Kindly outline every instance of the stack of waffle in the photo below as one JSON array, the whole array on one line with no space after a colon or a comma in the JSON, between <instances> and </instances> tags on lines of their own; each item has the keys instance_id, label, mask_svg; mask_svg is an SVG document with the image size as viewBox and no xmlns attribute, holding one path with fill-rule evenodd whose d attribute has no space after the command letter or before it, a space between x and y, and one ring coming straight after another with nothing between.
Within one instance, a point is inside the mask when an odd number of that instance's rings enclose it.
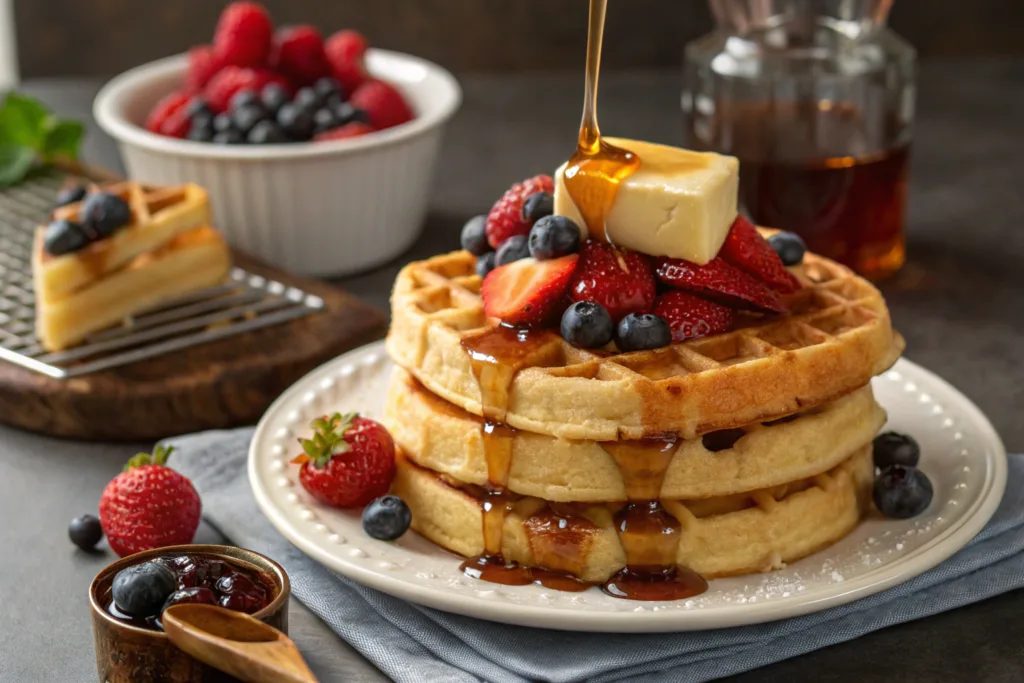
<instances>
[{"instance_id":1,"label":"stack of waffle","mask_svg":"<svg viewBox=\"0 0 1024 683\"><path fill-rule=\"evenodd\" d=\"M459 251L408 265L398 276L392 298L392 324L386 347L398 367L391 381L385 420L401 451L395 488L413 510L413 528L434 542L463 556L568 575L586 583L605 583L629 570L663 573L686 567L708 578L772 570L832 544L856 527L869 505L873 471L870 444L886 418L873 396L868 381L893 363L903 349L879 291L842 266L811 254L793 271L805 286L787 299L790 314L768 318L751 316L735 330L651 351L620 353L575 349L553 331L522 331L494 326L485 317L472 255Z\"/></svg>"}]
</instances>

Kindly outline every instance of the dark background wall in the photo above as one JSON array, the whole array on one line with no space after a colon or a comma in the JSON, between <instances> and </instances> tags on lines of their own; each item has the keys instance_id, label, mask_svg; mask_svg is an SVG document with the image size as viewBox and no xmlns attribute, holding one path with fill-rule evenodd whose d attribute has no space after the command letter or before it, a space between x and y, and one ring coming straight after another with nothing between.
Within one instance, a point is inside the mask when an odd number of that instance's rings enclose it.
<instances>
[{"instance_id":1,"label":"dark background wall","mask_svg":"<svg viewBox=\"0 0 1024 683\"><path fill-rule=\"evenodd\" d=\"M460 72L508 70L581 68L585 42L586 0L263 0L278 23L313 23L326 33L346 26L361 29L374 45L418 54ZM184 50L192 44L209 42L216 18L227 0L14 0L22 77L114 74L134 65ZM923 57L1024 53L1024 2L1020 0L896 0L890 24L917 47ZM604 63L608 67L670 67L679 65L683 43L709 30L712 24L704 0L611 0L607 22Z\"/></svg>"}]
</instances>

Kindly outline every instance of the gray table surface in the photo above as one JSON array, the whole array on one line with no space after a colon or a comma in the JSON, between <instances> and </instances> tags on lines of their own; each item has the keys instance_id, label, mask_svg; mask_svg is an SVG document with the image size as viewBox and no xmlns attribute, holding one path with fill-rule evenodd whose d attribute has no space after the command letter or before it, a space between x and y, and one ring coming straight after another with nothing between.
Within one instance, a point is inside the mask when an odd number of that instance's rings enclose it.
<instances>
[{"instance_id":1,"label":"gray table surface","mask_svg":"<svg viewBox=\"0 0 1024 683\"><path fill-rule=\"evenodd\" d=\"M884 288L896 323L908 341L907 356L939 373L973 399L988 414L1011 451L1024 450L1024 420L1020 420L1024 383L1024 194L1020 178L1024 175L1024 61L933 62L922 69L918 103L919 118L912 160L908 267ZM95 681L87 590L91 577L112 559L111 554L85 555L66 541L66 522L78 513L94 512L100 490L134 451L132 446L63 441L0 427L0 594L4 600L0 625L0 681ZM448 130L431 210L422 239L402 258L373 272L338 281L356 294L384 308L392 279L403 262L455 247L459 227L468 216L486 209L511 181L555 168L571 150L578 120L583 76L571 74L465 78L465 103ZM884 631L730 679L736 683L759 681L1024 681L1024 656L1019 637L1024 591L1017 591L985 602ZM602 76L601 107L603 130L624 136L681 144L684 135L678 106L679 78L677 73L621 73ZM293 600L291 631L321 680L361 682L387 679ZM24 87L63 114L90 120L86 160L120 169L115 146L91 123L90 105L96 81L38 81ZM204 527L203 538L213 539L216 533Z\"/></svg>"}]
</instances>

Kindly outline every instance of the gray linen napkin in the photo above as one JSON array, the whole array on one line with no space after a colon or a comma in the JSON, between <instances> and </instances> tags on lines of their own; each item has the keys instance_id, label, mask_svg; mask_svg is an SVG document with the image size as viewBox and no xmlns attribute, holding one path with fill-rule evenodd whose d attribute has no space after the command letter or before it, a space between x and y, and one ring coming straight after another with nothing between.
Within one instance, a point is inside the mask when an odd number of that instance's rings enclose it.
<instances>
[{"instance_id":1,"label":"gray linen napkin","mask_svg":"<svg viewBox=\"0 0 1024 683\"><path fill-rule=\"evenodd\" d=\"M504 625L446 613L411 604L349 581L302 554L276 531L258 509L250 490L245 466L252 429L200 433L169 441L178 447L174 467L192 479L203 498L204 517L234 543L264 553L281 563L290 575L294 594L346 641L398 683L432 681L487 681L517 683L535 680L558 682L651 681L668 680L696 683L752 669L857 637L866 633L975 602L1024 585L1024 479L1024 455L1011 456L1006 497L992 520L972 543L938 567L903 584L855 602L807 616L753 626L710 631L667 634L582 634Z\"/></svg>"}]
</instances>

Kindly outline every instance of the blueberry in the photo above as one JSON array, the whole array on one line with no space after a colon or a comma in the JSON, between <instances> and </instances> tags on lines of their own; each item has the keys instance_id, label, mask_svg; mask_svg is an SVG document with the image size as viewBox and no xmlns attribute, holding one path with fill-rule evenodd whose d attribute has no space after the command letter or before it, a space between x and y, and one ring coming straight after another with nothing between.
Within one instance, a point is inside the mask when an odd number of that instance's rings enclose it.
<instances>
[{"instance_id":1,"label":"blueberry","mask_svg":"<svg viewBox=\"0 0 1024 683\"><path fill-rule=\"evenodd\" d=\"M233 128L228 129L217 133L212 137L212 142L218 144L240 144L244 143L244 138L238 130Z\"/></svg>"},{"instance_id":2,"label":"blueberry","mask_svg":"<svg viewBox=\"0 0 1024 683\"><path fill-rule=\"evenodd\" d=\"M658 316L647 313L642 314L630 313L619 322L617 330L616 341L618 348L624 352L661 348L671 343L671 331L667 322Z\"/></svg>"},{"instance_id":3,"label":"blueberry","mask_svg":"<svg viewBox=\"0 0 1024 683\"><path fill-rule=\"evenodd\" d=\"M275 113L279 111L285 104L289 102L289 95L287 90L281 85L277 83L270 83L262 88L260 99L265 108L268 112Z\"/></svg>"},{"instance_id":4,"label":"blueberry","mask_svg":"<svg viewBox=\"0 0 1024 683\"><path fill-rule=\"evenodd\" d=\"M873 444L873 455L875 467L883 468L893 465L900 465L906 467L916 467L920 458L920 449L918 443L910 436L894 432L885 432L875 438Z\"/></svg>"},{"instance_id":5,"label":"blueberry","mask_svg":"<svg viewBox=\"0 0 1024 683\"><path fill-rule=\"evenodd\" d=\"M103 238L112 234L118 229L130 223L132 218L131 210L127 202L119 196L105 192L97 192L89 195L84 201L80 215L80 219L83 228L87 234L94 234L98 238Z\"/></svg>"},{"instance_id":6,"label":"blueberry","mask_svg":"<svg viewBox=\"0 0 1024 683\"><path fill-rule=\"evenodd\" d=\"M143 618L153 616L159 613L168 597L176 588L176 580L172 571L162 564L153 562L147 562L130 566L117 573L112 582L112 595L115 604L120 611L130 616Z\"/></svg>"},{"instance_id":7,"label":"blueberry","mask_svg":"<svg viewBox=\"0 0 1024 683\"><path fill-rule=\"evenodd\" d=\"M232 112L243 107L256 106L262 108L262 103L259 94L254 90L246 88L239 91L232 96L229 105L229 110Z\"/></svg>"},{"instance_id":8,"label":"blueberry","mask_svg":"<svg viewBox=\"0 0 1024 683\"><path fill-rule=\"evenodd\" d=\"M85 198L87 191L83 185L79 184L75 184L61 189L58 193L56 199L55 207L58 207L81 201Z\"/></svg>"},{"instance_id":9,"label":"blueberry","mask_svg":"<svg viewBox=\"0 0 1024 683\"><path fill-rule=\"evenodd\" d=\"M549 215L540 218L533 226L529 235L529 250L531 255L538 260L549 260L575 253L580 249L581 231L579 227L572 219L562 216Z\"/></svg>"},{"instance_id":10,"label":"blueberry","mask_svg":"<svg viewBox=\"0 0 1024 683\"><path fill-rule=\"evenodd\" d=\"M491 251L478 257L475 267L476 273L482 277L486 277L495 267L495 252Z\"/></svg>"},{"instance_id":11,"label":"blueberry","mask_svg":"<svg viewBox=\"0 0 1024 683\"><path fill-rule=\"evenodd\" d=\"M388 495L373 500L364 510L362 516L362 523L364 531L373 538L390 541L399 538L408 530L412 517L410 509L400 497Z\"/></svg>"},{"instance_id":12,"label":"blueberry","mask_svg":"<svg viewBox=\"0 0 1024 683\"><path fill-rule=\"evenodd\" d=\"M207 102L202 97L193 97L186 106L187 106L186 112L189 118L193 120L200 115L205 115L208 117L212 118L213 113Z\"/></svg>"},{"instance_id":13,"label":"blueberry","mask_svg":"<svg viewBox=\"0 0 1024 683\"><path fill-rule=\"evenodd\" d=\"M468 220L463 227L461 234L461 244L462 248L477 256L481 256L491 250L485 233L486 215L478 215Z\"/></svg>"},{"instance_id":14,"label":"blueberry","mask_svg":"<svg viewBox=\"0 0 1024 683\"><path fill-rule=\"evenodd\" d=\"M248 104L237 108L232 113L232 119L234 123L234 127L244 136L248 134L256 124L266 119L266 112L261 106Z\"/></svg>"},{"instance_id":15,"label":"blueberry","mask_svg":"<svg viewBox=\"0 0 1024 683\"><path fill-rule=\"evenodd\" d=\"M340 126L341 124L334 110L328 107L323 107L315 112L313 116L314 126L314 134L319 134Z\"/></svg>"},{"instance_id":16,"label":"blueberry","mask_svg":"<svg viewBox=\"0 0 1024 683\"><path fill-rule=\"evenodd\" d=\"M320 97L321 101L326 102L332 98L336 98L340 101L346 99L345 94L339 82L335 79L331 77L322 77L313 84L313 91Z\"/></svg>"},{"instance_id":17,"label":"blueberry","mask_svg":"<svg viewBox=\"0 0 1024 683\"><path fill-rule=\"evenodd\" d=\"M553 199L553 194L541 191L534 193L528 196L524 202L522 209L522 218L527 221L534 222L546 216L552 215L554 210Z\"/></svg>"},{"instance_id":18,"label":"blueberry","mask_svg":"<svg viewBox=\"0 0 1024 683\"><path fill-rule=\"evenodd\" d=\"M282 106L277 114L277 122L280 128L293 140L302 141L308 140L313 135L314 122L311 114L292 103L287 103Z\"/></svg>"},{"instance_id":19,"label":"blueberry","mask_svg":"<svg viewBox=\"0 0 1024 683\"><path fill-rule=\"evenodd\" d=\"M530 255L529 250L527 236L523 235L516 235L509 238L498 247L495 259L496 266L502 266L520 259L526 258Z\"/></svg>"},{"instance_id":20,"label":"blueberry","mask_svg":"<svg viewBox=\"0 0 1024 683\"><path fill-rule=\"evenodd\" d=\"M289 142L289 139L275 122L268 120L262 120L255 124L248 134L247 141L253 144L276 144Z\"/></svg>"},{"instance_id":21,"label":"blueberry","mask_svg":"<svg viewBox=\"0 0 1024 683\"><path fill-rule=\"evenodd\" d=\"M89 551L94 549L96 545L103 538L103 531L99 520L96 516L88 514L83 514L71 520L68 529L69 538L76 546L85 551Z\"/></svg>"},{"instance_id":22,"label":"blueberry","mask_svg":"<svg viewBox=\"0 0 1024 683\"><path fill-rule=\"evenodd\" d=\"M574 303L566 309L561 319L560 330L562 337L575 347L589 349L602 347L610 342L614 336L615 326L610 315L606 309L598 303L590 301L580 301Z\"/></svg>"},{"instance_id":23,"label":"blueberry","mask_svg":"<svg viewBox=\"0 0 1024 683\"><path fill-rule=\"evenodd\" d=\"M876 478L873 493L873 499L880 512L887 517L902 519L917 516L927 508L933 497L933 487L926 475L915 467L905 467L897 464L884 468Z\"/></svg>"},{"instance_id":24,"label":"blueberry","mask_svg":"<svg viewBox=\"0 0 1024 683\"><path fill-rule=\"evenodd\" d=\"M82 226L77 223L66 220L55 220L48 226L44 235L44 248L47 253L53 256L57 256L78 251L86 246L90 241Z\"/></svg>"},{"instance_id":25,"label":"blueberry","mask_svg":"<svg viewBox=\"0 0 1024 683\"><path fill-rule=\"evenodd\" d=\"M187 136L189 140L200 142L209 142L212 140L214 133L211 125L198 125L194 120Z\"/></svg>"},{"instance_id":26,"label":"blueberry","mask_svg":"<svg viewBox=\"0 0 1024 683\"><path fill-rule=\"evenodd\" d=\"M311 88L305 87L298 90L293 98L292 102L301 109L311 114L321 107L323 103L322 98Z\"/></svg>"},{"instance_id":27,"label":"blueberry","mask_svg":"<svg viewBox=\"0 0 1024 683\"><path fill-rule=\"evenodd\" d=\"M802 262L806 250L806 246L803 240L797 234L790 232L779 232L770 236L767 240L769 244L778 254L784 265L789 266L793 266Z\"/></svg>"},{"instance_id":28,"label":"blueberry","mask_svg":"<svg viewBox=\"0 0 1024 683\"><path fill-rule=\"evenodd\" d=\"M233 129L234 127L234 123L230 115L225 113L216 115L213 119L212 124L214 132L218 133Z\"/></svg>"}]
</instances>

